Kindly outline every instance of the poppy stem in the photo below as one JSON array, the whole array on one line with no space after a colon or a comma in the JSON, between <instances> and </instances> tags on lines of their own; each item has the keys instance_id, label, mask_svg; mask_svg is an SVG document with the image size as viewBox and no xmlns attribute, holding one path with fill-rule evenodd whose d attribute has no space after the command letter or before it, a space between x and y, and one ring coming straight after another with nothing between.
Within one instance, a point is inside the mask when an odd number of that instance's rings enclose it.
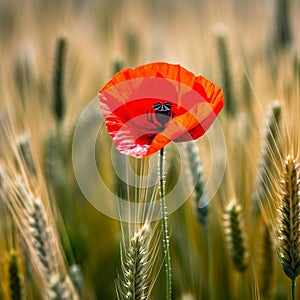
<instances>
[{"instance_id":1,"label":"poppy stem","mask_svg":"<svg viewBox=\"0 0 300 300\"><path fill-rule=\"evenodd\" d=\"M167 300L171 300L171 295L172 291L171 286L171 261L169 245L169 236L168 232L167 215L167 211L165 195L165 183L164 162L165 158L164 157L164 149L163 147L160 151L159 168L158 167L159 175L160 195L161 197L160 201L161 207L162 221L162 225L163 245L165 258L166 276L166 298Z\"/></svg>"}]
</instances>

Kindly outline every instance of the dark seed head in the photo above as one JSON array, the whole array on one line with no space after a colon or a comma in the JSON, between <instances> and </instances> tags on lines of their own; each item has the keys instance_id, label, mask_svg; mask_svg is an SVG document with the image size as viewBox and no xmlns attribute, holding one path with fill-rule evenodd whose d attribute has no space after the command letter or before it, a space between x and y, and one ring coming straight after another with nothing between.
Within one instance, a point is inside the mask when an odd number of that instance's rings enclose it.
<instances>
[{"instance_id":1,"label":"dark seed head","mask_svg":"<svg viewBox=\"0 0 300 300\"><path fill-rule=\"evenodd\" d=\"M153 104L153 110L154 108L156 118L159 123L164 127L167 122L173 117L172 108L172 104L168 102L167 101L164 105L160 102Z\"/></svg>"}]
</instances>

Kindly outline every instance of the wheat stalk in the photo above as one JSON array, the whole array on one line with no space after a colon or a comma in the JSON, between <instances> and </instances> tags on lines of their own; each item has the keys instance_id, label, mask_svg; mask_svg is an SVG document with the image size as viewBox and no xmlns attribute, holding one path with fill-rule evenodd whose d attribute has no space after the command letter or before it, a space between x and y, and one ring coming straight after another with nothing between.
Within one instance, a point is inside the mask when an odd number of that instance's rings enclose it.
<instances>
[{"instance_id":1,"label":"wheat stalk","mask_svg":"<svg viewBox=\"0 0 300 300\"><path fill-rule=\"evenodd\" d=\"M35 198L32 202L32 206L29 210L29 218L28 218L31 240L32 248L38 258L40 264L47 282L47 292L50 299L57 300L75 299L77 297L68 275L64 272L60 266L58 250L57 246L56 235L50 225L47 216L44 206L39 198Z\"/></svg>"},{"instance_id":2,"label":"wheat stalk","mask_svg":"<svg viewBox=\"0 0 300 300\"><path fill-rule=\"evenodd\" d=\"M229 58L228 51L226 36L226 31L225 27L220 24L217 25L215 29L216 40L218 55L222 84L221 85L224 96L225 102L225 110L226 114L230 117L235 117L237 112L237 106L236 102L234 98L234 94L232 84L231 67Z\"/></svg>"},{"instance_id":3,"label":"wheat stalk","mask_svg":"<svg viewBox=\"0 0 300 300\"><path fill-rule=\"evenodd\" d=\"M248 264L247 259L248 261L248 253L246 245L246 236L241 211L241 206L234 201L230 201L225 209L224 218L224 231L227 244L231 257L234 266L236 270L243 273L246 269Z\"/></svg>"},{"instance_id":4,"label":"wheat stalk","mask_svg":"<svg viewBox=\"0 0 300 300\"><path fill-rule=\"evenodd\" d=\"M32 241L31 241L40 263L45 273L46 278L49 281L52 273L56 270L57 266L53 252L51 250L53 246L52 235L47 223L46 216L45 212L40 199L32 199L32 206L29 210L29 216L28 220L29 224L30 234Z\"/></svg>"},{"instance_id":5,"label":"wheat stalk","mask_svg":"<svg viewBox=\"0 0 300 300\"><path fill-rule=\"evenodd\" d=\"M63 38L59 38L57 42L57 45L55 57L55 70L53 74L53 111L57 122L61 122L63 119L65 114L65 110L64 87L64 74L66 55L67 41Z\"/></svg>"},{"instance_id":6,"label":"wheat stalk","mask_svg":"<svg viewBox=\"0 0 300 300\"><path fill-rule=\"evenodd\" d=\"M27 231L26 240L33 260L35 260L42 275L45 281L48 297L55 300L76 299L77 297L68 275L63 271L63 267L61 265L57 238L48 217L41 199L33 197L21 181L14 183L16 184L16 188L19 192L19 200L26 203L27 211L24 211L25 219L27 214L27 222L22 223L24 224L23 232Z\"/></svg>"},{"instance_id":7,"label":"wheat stalk","mask_svg":"<svg viewBox=\"0 0 300 300\"><path fill-rule=\"evenodd\" d=\"M157 254L157 245L152 245L151 230L149 223L145 223L139 230L134 233L127 247L125 244L121 247L121 273L116 281L117 298L121 300L140 300L149 299L150 294L154 279L153 273Z\"/></svg>"},{"instance_id":8,"label":"wheat stalk","mask_svg":"<svg viewBox=\"0 0 300 300\"><path fill-rule=\"evenodd\" d=\"M211 263L210 246L210 238L208 228L209 201L209 200L205 190L204 175L204 171L202 166L198 149L195 142L191 140L191 142L185 144L185 149L186 157L188 164L188 174L192 180L193 188L194 186L195 210L195 214L198 221L203 227L205 242L205 249L206 253L204 255L206 270L205 270L207 278L207 298L210 299L210 288L211 284L210 267Z\"/></svg>"},{"instance_id":9,"label":"wheat stalk","mask_svg":"<svg viewBox=\"0 0 300 300\"><path fill-rule=\"evenodd\" d=\"M71 282L68 278L64 278L60 276L62 275L58 274L52 274L49 280L49 282L48 295L51 300L65 300L74 299L74 295L72 289L74 288L71 286Z\"/></svg>"},{"instance_id":10,"label":"wheat stalk","mask_svg":"<svg viewBox=\"0 0 300 300\"><path fill-rule=\"evenodd\" d=\"M8 208L21 234L29 252L30 260L33 264L41 281L40 287L47 298L59 300L64 299L78 299L77 293L67 272L59 239L51 209L48 203L48 197L47 192L43 184L41 173L37 174L38 167L34 158L30 141L28 135L23 135L13 138L15 136L11 119L0 128L4 131L7 142L7 147L13 155L7 158L5 172L0 170L1 184L4 188L0 189L1 197L4 201L3 202Z\"/></svg>"},{"instance_id":11,"label":"wheat stalk","mask_svg":"<svg viewBox=\"0 0 300 300\"><path fill-rule=\"evenodd\" d=\"M188 163L189 169L188 167L188 172L191 177L194 189L196 218L202 225L207 225L207 219L209 211L209 207L208 198L206 194L204 194L205 190L204 189L205 184L204 181L204 171L202 167L200 158L197 147L194 141L185 144L186 156Z\"/></svg>"},{"instance_id":12,"label":"wheat stalk","mask_svg":"<svg viewBox=\"0 0 300 300\"><path fill-rule=\"evenodd\" d=\"M4 173L1 178L4 182L5 190L2 189L1 195L10 211L21 233L29 251L31 261L36 268L41 279L41 288L43 288L48 298L57 300L66 299L78 299L77 295L66 272L62 257L60 250L58 238L48 212L46 212L44 204L40 198L34 196L26 182L21 176L14 180L8 174ZM54 285L53 278L56 278Z\"/></svg>"},{"instance_id":13,"label":"wheat stalk","mask_svg":"<svg viewBox=\"0 0 300 300\"><path fill-rule=\"evenodd\" d=\"M282 110L280 101L274 101L269 107L267 111L266 118L266 125L264 131L264 135L259 164L259 172L256 184L255 190L252 195L252 197L254 208L254 213L257 214L259 213L259 204L267 201L270 197L267 191L270 191L270 178L273 177L269 174L274 174L274 161L279 160L279 149L278 145L279 139L279 132Z\"/></svg>"},{"instance_id":14,"label":"wheat stalk","mask_svg":"<svg viewBox=\"0 0 300 300\"><path fill-rule=\"evenodd\" d=\"M18 136L17 135L16 142L17 146L20 157L23 161L24 164L30 175L34 176L37 175L37 172L32 152L32 147L30 139L28 134L23 134Z\"/></svg>"},{"instance_id":15,"label":"wheat stalk","mask_svg":"<svg viewBox=\"0 0 300 300\"><path fill-rule=\"evenodd\" d=\"M278 48L281 49L285 49L291 44L292 40L292 36L290 24L290 17L289 4L290 4L288 0L276 0L276 9L275 22L274 26L276 30L274 33L274 45L275 45L274 49Z\"/></svg>"},{"instance_id":16,"label":"wheat stalk","mask_svg":"<svg viewBox=\"0 0 300 300\"><path fill-rule=\"evenodd\" d=\"M299 169L299 165L296 161L293 156L289 155L286 159L284 169L280 183L280 189L278 193L279 200L278 213L278 245L277 250L282 268L286 275L290 278L292 286L292 299L294 299L295 285L295 279L300 273L300 188Z\"/></svg>"}]
</instances>

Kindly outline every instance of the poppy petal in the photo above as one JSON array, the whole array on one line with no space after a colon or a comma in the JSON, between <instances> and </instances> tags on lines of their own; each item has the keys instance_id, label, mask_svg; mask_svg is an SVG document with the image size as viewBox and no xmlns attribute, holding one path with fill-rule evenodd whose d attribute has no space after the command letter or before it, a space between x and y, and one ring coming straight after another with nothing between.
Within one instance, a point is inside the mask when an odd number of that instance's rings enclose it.
<instances>
[{"instance_id":1,"label":"poppy petal","mask_svg":"<svg viewBox=\"0 0 300 300\"><path fill-rule=\"evenodd\" d=\"M202 76L196 76L179 65L174 65L166 63L154 63L131 69L125 69L116 74L101 90L99 94L100 106L109 133L112 138L116 148L122 153L139 158L147 156L159 150L172 141L179 142L189 141L203 135L213 122L224 105L223 95L220 88Z\"/></svg>"}]
</instances>

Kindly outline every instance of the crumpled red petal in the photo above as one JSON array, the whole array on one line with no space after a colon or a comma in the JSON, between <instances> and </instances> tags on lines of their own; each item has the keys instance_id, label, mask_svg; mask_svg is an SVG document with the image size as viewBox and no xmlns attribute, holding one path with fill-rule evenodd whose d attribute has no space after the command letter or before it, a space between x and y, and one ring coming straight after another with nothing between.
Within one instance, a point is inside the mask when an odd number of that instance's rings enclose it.
<instances>
[{"instance_id":1,"label":"crumpled red petal","mask_svg":"<svg viewBox=\"0 0 300 300\"><path fill-rule=\"evenodd\" d=\"M172 141L177 142L184 142L196 139L203 135L213 122L224 105L224 98L220 88L202 76L197 77L179 65L174 65L166 63L154 63L131 69L125 69L115 75L99 92L100 107L109 133L113 140L115 146L121 153L139 158L147 156L159 150ZM172 104L172 117L163 127L155 121L155 113L152 106L159 102L163 104L167 102Z\"/></svg>"}]
</instances>

